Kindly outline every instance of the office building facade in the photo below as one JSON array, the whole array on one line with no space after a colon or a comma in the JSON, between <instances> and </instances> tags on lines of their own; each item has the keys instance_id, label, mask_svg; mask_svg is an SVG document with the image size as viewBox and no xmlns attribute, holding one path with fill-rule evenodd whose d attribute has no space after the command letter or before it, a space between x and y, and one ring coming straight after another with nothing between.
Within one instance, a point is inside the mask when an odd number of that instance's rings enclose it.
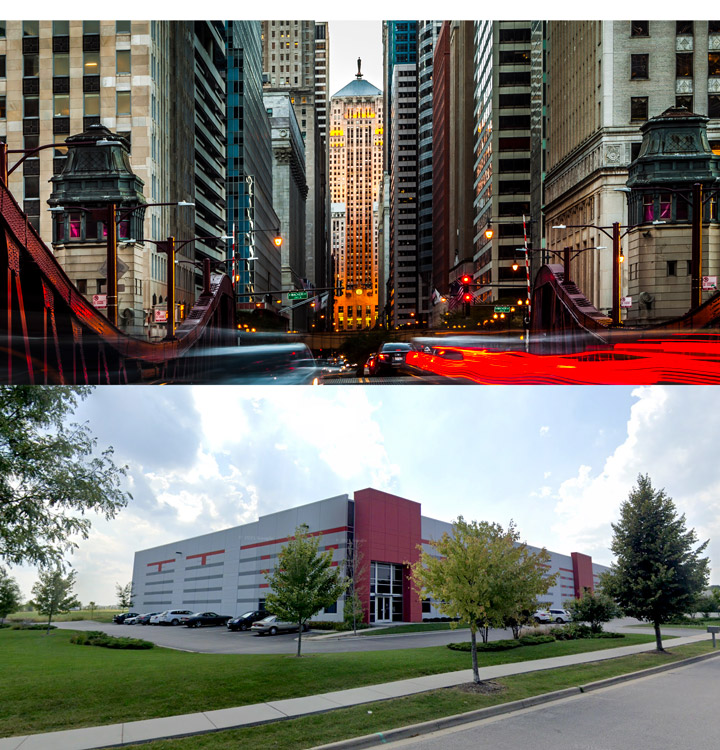
<instances>
[{"instance_id":1,"label":"office building facade","mask_svg":"<svg viewBox=\"0 0 720 750\"><path fill-rule=\"evenodd\" d=\"M310 535L319 537L320 551L332 551L332 565L345 568L348 556L361 560L356 589L363 607L365 621L370 623L417 622L440 614L433 600L422 601L412 587L409 565L419 559L418 547L431 552L430 542L452 532L452 524L421 515L421 503L370 488L342 495L259 517L255 522L162 545L135 553L132 583L135 594L135 606L143 611L159 611L170 608L216 611L231 616L263 607L270 587L265 576L277 566L279 554L298 526L305 525ZM558 573L556 583L541 600L559 608L564 601L581 595L585 588L594 589L605 567L594 563L589 555L576 552L568 554L550 552L548 574ZM317 614L316 619L342 621L344 601L343 597Z\"/></svg>"}]
</instances>

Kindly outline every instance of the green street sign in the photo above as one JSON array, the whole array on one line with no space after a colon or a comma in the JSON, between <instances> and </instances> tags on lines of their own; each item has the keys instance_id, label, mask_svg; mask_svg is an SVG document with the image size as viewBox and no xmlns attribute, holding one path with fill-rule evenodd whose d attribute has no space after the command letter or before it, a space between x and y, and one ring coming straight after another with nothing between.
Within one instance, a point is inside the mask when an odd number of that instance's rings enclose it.
<instances>
[{"instance_id":1,"label":"green street sign","mask_svg":"<svg viewBox=\"0 0 720 750\"><path fill-rule=\"evenodd\" d=\"M500 305L502 306L495 306L494 308L494 312L499 313L508 313L512 310L510 306L506 306Z\"/></svg>"},{"instance_id":2,"label":"green street sign","mask_svg":"<svg viewBox=\"0 0 720 750\"><path fill-rule=\"evenodd\" d=\"M288 300L304 300L308 298L308 291L292 291L288 293Z\"/></svg>"}]
</instances>

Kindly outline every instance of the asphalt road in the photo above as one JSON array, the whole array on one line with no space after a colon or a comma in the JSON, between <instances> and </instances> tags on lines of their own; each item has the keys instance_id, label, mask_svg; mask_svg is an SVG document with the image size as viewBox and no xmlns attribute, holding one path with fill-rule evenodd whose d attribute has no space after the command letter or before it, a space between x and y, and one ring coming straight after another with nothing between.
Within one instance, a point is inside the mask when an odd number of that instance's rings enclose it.
<instances>
[{"instance_id":1,"label":"asphalt road","mask_svg":"<svg viewBox=\"0 0 720 750\"><path fill-rule=\"evenodd\" d=\"M443 731L377 746L387 750L391 748L412 748L418 750L510 750L537 748L560 750L677 750L689 748L716 748L720 734L720 712L718 708L718 685L720 681L720 657L684 667L532 708Z\"/></svg>"},{"instance_id":2,"label":"asphalt road","mask_svg":"<svg viewBox=\"0 0 720 750\"><path fill-rule=\"evenodd\" d=\"M223 627L189 628L185 627L124 625L86 621L75 622L57 623L59 628L82 630L101 630L111 635L135 637L151 641L161 646L202 653L267 654L294 654L297 649L297 633L261 636L248 632L232 632ZM390 635L326 637L319 631L303 635L302 653L337 653L404 649L446 645L446 643L471 640L469 630L460 629L411 634ZM513 637L509 630L498 629L490 632L490 639L495 640ZM638 621L630 620L618 620L606 629L620 629ZM663 629L664 634L688 635L699 631L678 629ZM633 629L627 632L653 632L647 628Z\"/></svg>"}]
</instances>

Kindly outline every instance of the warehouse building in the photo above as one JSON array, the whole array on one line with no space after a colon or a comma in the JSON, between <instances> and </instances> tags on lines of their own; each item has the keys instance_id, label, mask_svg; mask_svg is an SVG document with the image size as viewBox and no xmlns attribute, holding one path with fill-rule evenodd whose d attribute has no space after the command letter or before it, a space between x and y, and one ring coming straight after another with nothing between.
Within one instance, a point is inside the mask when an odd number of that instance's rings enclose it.
<instances>
[{"instance_id":1,"label":"warehouse building","mask_svg":"<svg viewBox=\"0 0 720 750\"><path fill-rule=\"evenodd\" d=\"M368 623L417 622L439 615L432 601L422 601L412 588L408 566L419 558L418 545L430 552L429 542L452 530L452 524L422 516L420 503L369 488L357 491L352 496L342 495L263 516L255 522L135 552L133 576L136 607L141 611L157 611L169 608L212 610L231 616L263 607L269 588L265 576L277 563L279 553L300 524L307 525L310 535L320 536L320 550L332 550L334 566L345 566L349 551L356 550L360 570L358 589ZM559 573L556 584L542 599L557 607L570 598L580 595L585 587L593 589L605 567L593 563L590 556L577 552L566 554L550 552L549 573ZM317 615L318 619L342 621L344 603L341 599Z\"/></svg>"}]
</instances>

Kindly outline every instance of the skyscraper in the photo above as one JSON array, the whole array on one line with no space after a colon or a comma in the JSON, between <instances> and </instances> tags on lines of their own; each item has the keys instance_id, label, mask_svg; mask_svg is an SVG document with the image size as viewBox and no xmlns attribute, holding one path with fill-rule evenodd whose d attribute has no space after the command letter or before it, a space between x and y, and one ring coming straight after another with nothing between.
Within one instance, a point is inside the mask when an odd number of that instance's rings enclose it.
<instances>
[{"instance_id":1,"label":"skyscraper","mask_svg":"<svg viewBox=\"0 0 720 750\"><path fill-rule=\"evenodd\" d=\"M383 103L382 92L363 78L358 59L358 73L355 79L331 97L329 142L330 156L329 172L331 200L333 207L333 230L344 226L344 236L333 237L332 242L338 253L335 265L336 281L343 284L343 294L335 298L335 328L341 330L352 330L372 327L379 315L379 293L377 235L377 216L378 188L382 178L383 138Z\"/></svg>"}]
</instances>

